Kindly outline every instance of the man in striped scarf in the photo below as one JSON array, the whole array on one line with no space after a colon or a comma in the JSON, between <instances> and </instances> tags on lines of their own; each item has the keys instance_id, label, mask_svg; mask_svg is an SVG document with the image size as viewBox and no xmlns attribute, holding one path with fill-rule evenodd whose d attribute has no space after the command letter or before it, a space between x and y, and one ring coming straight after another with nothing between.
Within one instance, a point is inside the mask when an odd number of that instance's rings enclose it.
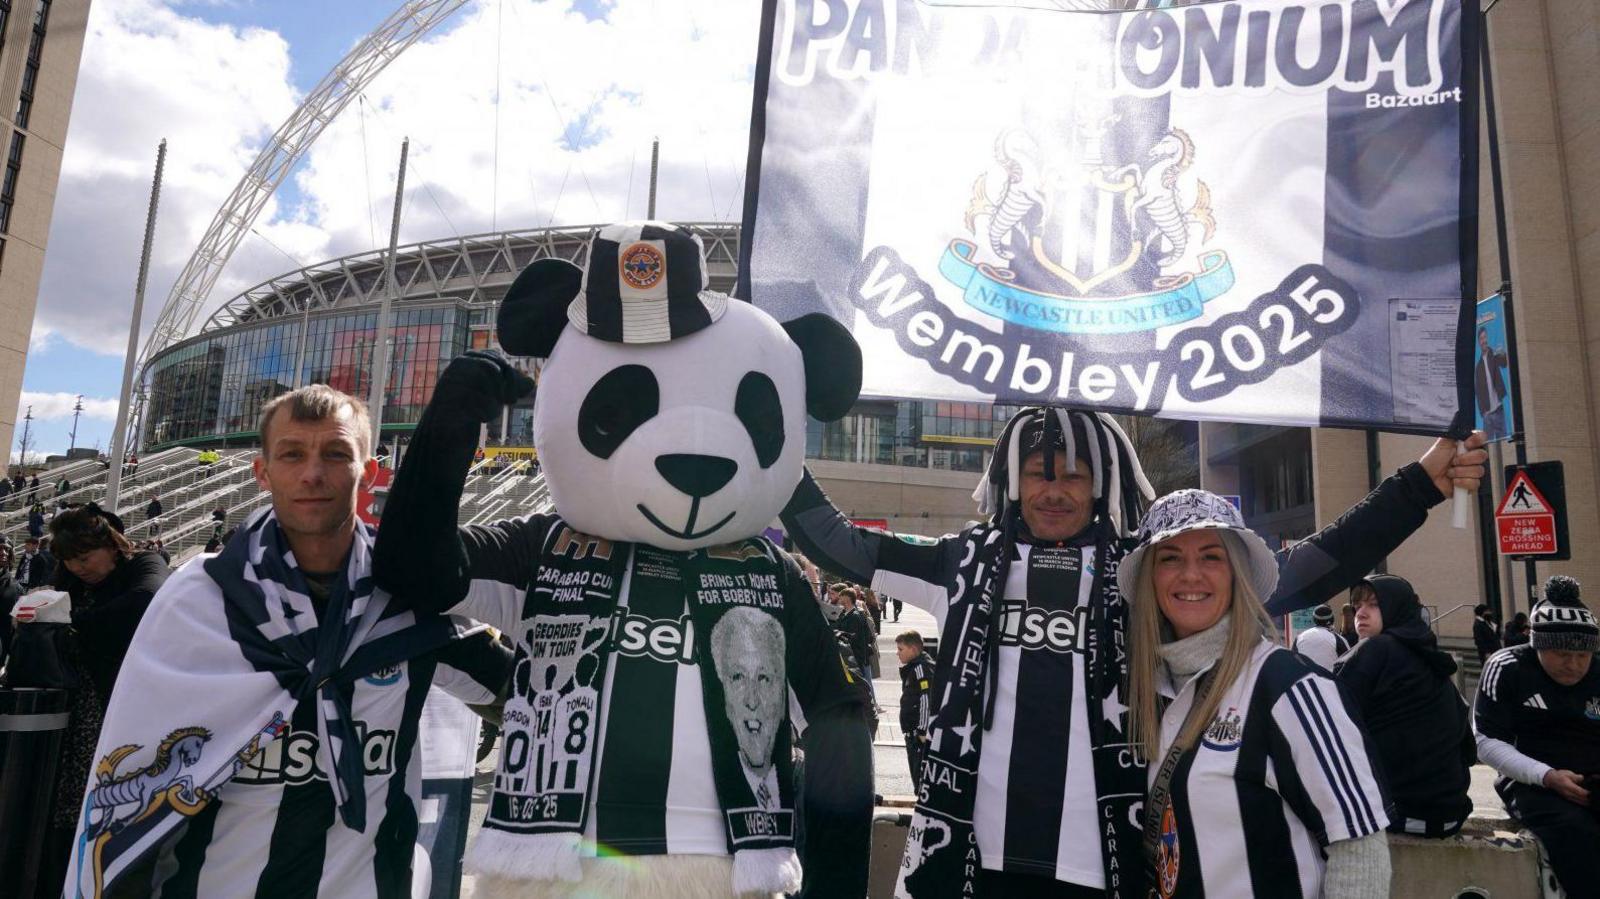
<instances>
[{"instance_id":1,"label":"man in striped scarf","mask_svg":"<svg viewBox=\"0 0 1600 899\"><path fill-rule=\"evenodd\" d=\"M218 556L202 555L173 574L155 595L129 650L106 714L67 875L67 896L341 897L402 898L427 889L428 870L415 870L422 805L422 707L435 684L472 704L492 703L511 678L511 655L486 627L460 619L420 614L394 604L371 578L373 530L355 517L358 488L374 478L367 413L361 402L321 384L278 397L263 409L255 474L273 505L251 517Z\"/></svg>"}]
</instances>

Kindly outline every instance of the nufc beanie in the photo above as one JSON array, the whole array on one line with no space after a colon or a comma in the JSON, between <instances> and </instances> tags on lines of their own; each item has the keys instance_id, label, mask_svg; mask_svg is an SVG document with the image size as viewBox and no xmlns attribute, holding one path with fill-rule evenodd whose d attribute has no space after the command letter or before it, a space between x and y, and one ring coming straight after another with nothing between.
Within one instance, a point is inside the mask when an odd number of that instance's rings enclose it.
<instances>
[{"instance_id":1,"label":"nufc beanie","mask_svg":"<svg viewBox=\"0 0 1600 899\"><path fill-rule=\"evenodd\" d=\"M1580 600L1578 582L1566 576L1553 576L1545 585L1545 599L1535 607L1530 617L1531 643L1535 649L1544 649L1595 652L1600 651L1600 624Z\"/></svg>"}]
</instances>

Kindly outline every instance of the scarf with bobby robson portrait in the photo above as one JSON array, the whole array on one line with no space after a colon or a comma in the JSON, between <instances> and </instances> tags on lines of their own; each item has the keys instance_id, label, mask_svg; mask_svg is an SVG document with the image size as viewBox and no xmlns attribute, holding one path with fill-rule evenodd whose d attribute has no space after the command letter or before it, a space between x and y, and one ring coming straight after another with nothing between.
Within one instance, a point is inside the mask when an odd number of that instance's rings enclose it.
<instances>
[{"instance_id":1,"label":"scarf with bobby robson portrait","mask_svg":"<svg viewBox=\"0 0 1600 899\"><path fill-rule=\"evenodd\" d=\"M765 537L703 550L674 552L585 536L558 521L547 534L517 633L516 672L504 715L506 738L483 828L468 853L468 870L505 879L577 881L582 878L583 835L594 805L599 720L605 705L606 674L628 613L623 584L640 591L644 579L682 583L699 675L715 786L733 864L733 892L786 893L799 890L801 870L794 846L795 822L786 648L788 641L783 560ZM760 726L737 731L727 712L730 697L761 714ZM646 578L655 567L668 577Z\"/></svg>"},{"instance_id":2,"label":"scarf with bobby robson portrait","mask_svg":"<svg viewBox=\"0 0 1600 899\"><path fill-rule=\"evenodd\" d=\"M968 530L962 566L952 592L937 659L935 693L943 701L931 725L931 738L918 783L918 797L895 894L898 899L1002 899L983 895L976 881L982 865L974 825L978 770L986 722L992 719L997 658L996 607L1003 596L1015 540L1016 515L1000 526L982 525ZM1094 545L1070 550L1079 554L1078 577L1092 577L1088 622L1085 694L1107 898L1130 899L1144 897L1140 815L1146 784L1145 768L1127 740L1127 717L1118 697L1126 676L1127 607L1117 588L1116 569L1127 548L1097 525L1101 537ZM1052 588L1078 593L1079 583L1053 584Z\"/></svg>"}]
</instances>

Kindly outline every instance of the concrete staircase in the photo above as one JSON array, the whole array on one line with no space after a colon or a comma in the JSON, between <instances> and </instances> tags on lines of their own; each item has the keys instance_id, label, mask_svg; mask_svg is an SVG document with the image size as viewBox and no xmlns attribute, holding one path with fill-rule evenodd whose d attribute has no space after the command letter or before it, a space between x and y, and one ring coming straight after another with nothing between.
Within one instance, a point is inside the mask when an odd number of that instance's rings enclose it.
<instances>
[{"instance_id":1,"label":"concrete staircase","mask_svg":"<svg viewBox=\"0 0 1600 899\"><path fill-rule=\"evenodd\" d=\"M270 502L270 494L260 490L250 469L255 450L222 450L220 461L210 465L199 464L196 450L177 447L143 459L134 474L124 477L116 513L124 520L127 535L136 545L159 536L176 567L202 551L214 530L213 510L226 509L223 530L235 527ZM458 515L458 524L483 523L548 511L552 506L542 473L529 475L526 465L499 469L491 460L475 464L468 474ZM62 503L104 502L108 470L93 460L72 463L41 473L39 499L45 503L47 520ZM26 537L28 504L13 497L0 517L0 533L18 543ZM157 522L147 521L143 513L152 496L159 496L164 510ZM54 487L65 476L73 489L57 498Z\"/></svg>"},{"instance_id":2,"label":"concrete staircase","mask_svg":"<svg viewBox=\"0 0 1600 899\"><path fill-rule=\"evenodd\" d=\"M249 465L254 453L248 450L223 451L220 461L209 465L200 464L195 450L176 448L145 458L132 475L124 477L116 512L123 519L126 535L137 545L158 537L175 561L203 547L212 532L212 511L220 507L228 510L224 528L236 525L262 504L265 496L256 485ZM54 486L45 491L45 476L41 476L41 499L45 502L47 519L62 503L104 503L109 470L96 463L51 469L52 486L66 476L73 488L57 498ZM25 505L0 517L0 531L15 542L26 537L27 509ZM160 496L164 511L155 522L145 519L145 509L152 496Z\"/></svg>"},{"instance_id":3,"label":"concrete staircase","mask_svg":"<svg viewBox=\"0 0 1600 899\"><path fill-rule=\"evenodd\" d=\"M493 467L493 459L474 464L469 472L458 517L459 524L480 524L547 511L553 507L543 473L529 474L525 463L498 470Z\"/></svg>"}]
</instances>

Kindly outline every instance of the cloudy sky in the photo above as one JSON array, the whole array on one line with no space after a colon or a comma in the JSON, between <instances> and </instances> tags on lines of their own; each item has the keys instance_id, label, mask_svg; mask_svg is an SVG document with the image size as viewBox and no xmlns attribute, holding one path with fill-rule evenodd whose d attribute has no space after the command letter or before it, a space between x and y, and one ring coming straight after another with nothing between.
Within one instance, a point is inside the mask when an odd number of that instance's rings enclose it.
<instances>
[{"instance_id":1,"label":"cloudy sky","mask_svg":"<svg viewBox=\"0 0 1600 899\"><path fill-rule=\"evenodd\" d=\"M327 129L268 205L225 269L201 319L227 298L282 271L382 245L387 239L400 140L412 138L401 240L407 242L508 229L601 222L644 215L652 136L663 141L657 216L682 220L734 220L742 193L759 4L743 0L470 0L450 19L395 61ZM345 54L401 5L392 0L94 0L89 23L25 376L22 407L33 406L35 447L47 453L66 449L76 394L85 398L76 444L109 447L156 145L166 137L169 147L142 330L147 334L204 230L272 133Z\"/></svg>"}]
</instances>

